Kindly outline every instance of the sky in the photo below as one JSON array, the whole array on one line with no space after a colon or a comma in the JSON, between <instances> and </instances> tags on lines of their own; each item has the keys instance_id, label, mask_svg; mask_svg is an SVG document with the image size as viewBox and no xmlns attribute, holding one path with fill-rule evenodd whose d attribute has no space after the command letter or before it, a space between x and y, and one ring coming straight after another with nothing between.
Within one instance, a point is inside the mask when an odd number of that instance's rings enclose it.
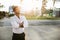
<instances>
[{"instance_id":1,"label":"sky","mask_svg":"<svg viewBox=\"0 0 60 40\"><path fill-rule=\"evenodd\" d=\"M20 0L16 1L18 0L0 0L0 2L3 6L4 4L4 7L0 9L2 11L3 10L4 11L8 11L9 10L9 6L14 5L20 5Z\"/></svg>"},{"instance_id":2,"label":"sky","mask_svg":"<svg viewBox=\"0 0 60 40\"><path fill-rule=\"evenodd\" d=\"M25 11L29 11L33 9L34 10L36 10L36 7L38 7L38 10L41 10L42 2L42 0L37 1L35 0L31 1L33 0L24 0L21 4L21 1L19 0L0 0L0 3L5 6L2 8L0 8L0 11L9 11L9 6L16 5L21 6L23 8L20 10ZM48 6L45 8L50 9L48 8L53 7L53 3L52 0L48 0L48 3L46 5ZM59 8L60 6L59 7L60 3L60 2L56 2L55 7Z\"/></svg>"},{"instance_id":3,"label":"sky","mask_svg":"<svg viewBox=\"0 0 60 40\"><path fill-rule=\"evenodd\" d=\"M53 1L51 0L46 0L49 1L45 4L47 5L46 9L53 8Z\"/></svg>"},{"instance_id":4,"label":"sky","mask_svg":"<svg viewBox=\"0 0 60 40\"><path fill-rule=\"evenodd\" d=\"M54 6L54 7L59 8L60 8L60 1L57 1Z\"/></svg>"}]
</instances>

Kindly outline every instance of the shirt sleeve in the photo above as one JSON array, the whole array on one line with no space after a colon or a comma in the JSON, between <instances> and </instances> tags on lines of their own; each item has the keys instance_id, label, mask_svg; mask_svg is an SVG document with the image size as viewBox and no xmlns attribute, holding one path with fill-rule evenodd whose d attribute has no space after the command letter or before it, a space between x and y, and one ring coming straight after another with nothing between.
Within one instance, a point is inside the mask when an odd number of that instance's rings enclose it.
<instances>
[{"instance_id":1,"label":"shirt sleeve","mask_svg":"<svg viewBox=\"0 0 60 40\"><path fill-rule=\"evenodd\" d=\"M23 26L26 27L28 27L28 22L26 18L25 19L25 15L23 18L24 22Z\"/></svg>"},{"instance_id":2,"label":"shirt sleeve","mask_svg":"<svg viewBox=\"0 0 60 40\"><path fill-rule=\"evenodd\" d=\"M19 28L19 25L16 21L12 20L11 23L12 27L15 28Z\"/></svg>"}]
</instances>

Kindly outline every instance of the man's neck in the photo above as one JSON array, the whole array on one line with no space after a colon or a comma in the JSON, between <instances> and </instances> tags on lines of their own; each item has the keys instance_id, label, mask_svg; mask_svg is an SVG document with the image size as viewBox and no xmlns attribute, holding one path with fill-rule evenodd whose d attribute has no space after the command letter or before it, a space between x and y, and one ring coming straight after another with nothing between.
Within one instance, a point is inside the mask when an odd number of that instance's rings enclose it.
<instances>
[{"instance_id":1,"label":"man's neck","mask_svg":"<svg viewBox=\"0 0 60 40\"><path fill-rule=\"evenodd\" d=\"M20 19L20 15L16 15L19 19Z\"/></svg>"}]
</instances>

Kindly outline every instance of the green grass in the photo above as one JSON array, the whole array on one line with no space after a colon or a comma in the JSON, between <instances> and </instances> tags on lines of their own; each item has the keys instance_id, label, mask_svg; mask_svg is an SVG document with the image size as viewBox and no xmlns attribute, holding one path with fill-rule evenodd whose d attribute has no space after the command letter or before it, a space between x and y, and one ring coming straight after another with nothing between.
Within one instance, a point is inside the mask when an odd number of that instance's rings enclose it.
<instances>
[{"instance_id":1,"label":"green grass","mask_svg":"<svg viewBox=\"0 0 60 40\"><path fill-rule=\"evenodd\" d=\"M35 18L37 17L33 17L29 18L26 19L30 20L60 20L60 17L41 17Z\"/></svg>"}]
</instances>

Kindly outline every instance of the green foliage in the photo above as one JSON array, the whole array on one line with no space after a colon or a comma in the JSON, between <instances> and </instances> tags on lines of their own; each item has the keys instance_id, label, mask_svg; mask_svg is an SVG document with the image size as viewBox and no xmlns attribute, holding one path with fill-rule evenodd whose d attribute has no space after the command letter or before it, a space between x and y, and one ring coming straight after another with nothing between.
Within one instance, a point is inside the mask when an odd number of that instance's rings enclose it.
<instances>
[{"instance_id":1,"label":"green foliage","mask_svg":"<svg viewBox=\"0 0 60 40\"><path fill-rule=\"evenodd\" d=\"M0 11L0 19L1 19L5 17L5 12L4 11Z\"/></svg>"},{"instance_id":2,"label":"green foliage","mask_svg":"<svg viewBox=\"0 0 60 40\"><path fill-rule=\"evenodd\" d=\"M4 18L5 16L6 18L6 14L9 15L9 13L4 11L0 11L0 19Z\"/></svg>"},{"instance_id":3,"label":"green foliage","mask_svg":"<svg viewBox=\"0 0 60 40\"><path fill-rule=\"evenodd\" d=\"M14 16L14 14L9 14L9 18L10 17Z\"/></svg>"},{"instance_id":4,"label":"green foliage","mask_svg":"<svg viewBox=\"0 0 60 40\"><path fill-rule=\"evenodd\" d=\"M53 13L53 10L51 8L50 10L46 10L46 13L49 14L49 13Z\"/></svg>"},{"instance_id":5,"label":"green foliage","mask_svg":"<svg viewBox=\"0 0 60 40\"><path fill-rule=\"evenodd\" d=\"M4 6L5 5L1 5L0 8L3 8Z\"/></svg>"}]
</instances>

